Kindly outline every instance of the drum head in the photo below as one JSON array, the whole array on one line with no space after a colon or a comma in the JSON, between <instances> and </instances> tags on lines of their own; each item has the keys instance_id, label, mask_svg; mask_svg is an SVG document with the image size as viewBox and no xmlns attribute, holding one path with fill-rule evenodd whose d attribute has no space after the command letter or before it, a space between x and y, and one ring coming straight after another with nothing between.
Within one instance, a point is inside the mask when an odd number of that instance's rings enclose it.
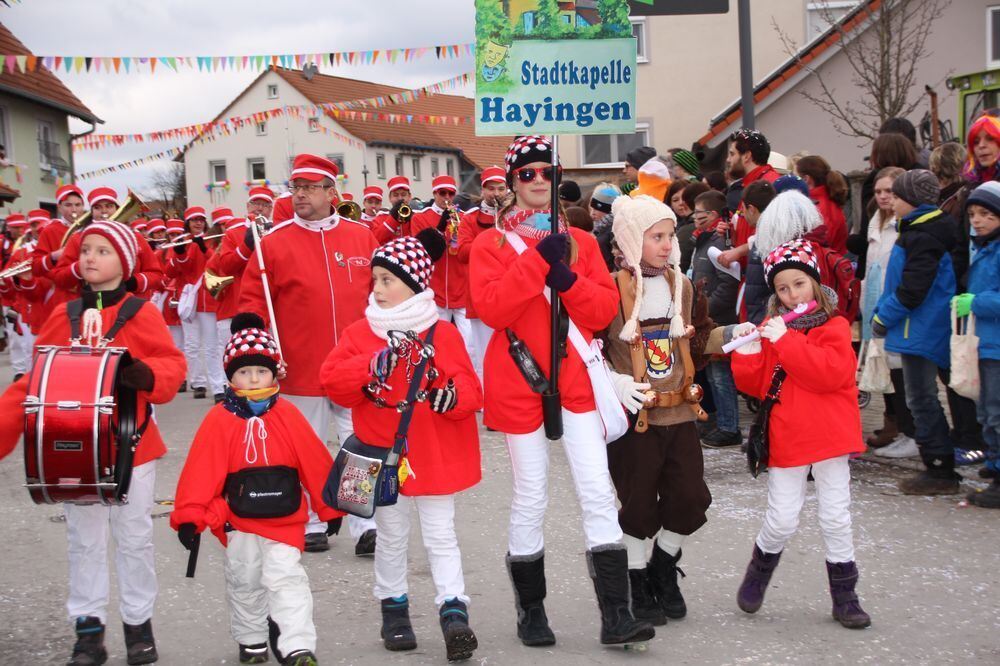
<instances>
[{"instance_id":1,"label":"drum head","mask_svg":"<svg viewBox=\"0 0 1000 666\"><path fill-rule=\"evenodd\" d=\"M122 353L116 369L115 385L117 426L117 455L115 466L116 500L120 501L128 494L132 473L134 458L132 439L137 429L137 395L134 389L124 386L121 381L122 370L133 362L130 355L127 351Z\"/></svg>"}]
</instances>

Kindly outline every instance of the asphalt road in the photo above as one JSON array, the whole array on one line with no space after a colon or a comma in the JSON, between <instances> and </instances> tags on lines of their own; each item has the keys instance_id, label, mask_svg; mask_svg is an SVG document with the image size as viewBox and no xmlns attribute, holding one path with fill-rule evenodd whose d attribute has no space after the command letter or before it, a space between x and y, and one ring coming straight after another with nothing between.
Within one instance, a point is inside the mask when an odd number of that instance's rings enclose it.
<instances>
[{"instance_id":1,"label":"asphalt road","mask_svg":"<svg viewBox=\"0 0 1000 666\"><path fill-rule=\"evenodd\" d=\"M684 546L682 588L689 604L689 617L660 628L644 654L600 647L598 643L599 618L592 586L587 577L580 518L562 447L553 445L546 537L549 590L547 610L559 643L551 649L525 649L515 637L513 597L504 564L511 473L502 436L481 431L485 479L458 500L457 524L471 606L471 621L481 643L473 661L483 664L551 663L742 664L1000 664L1000 513L964 506L958 498L916 498L899 495L894 483L908 470L864 460L852 462L853 519L861 578L858 592L874 623L870 629L850 632L832 620L814 498L808 499L799 531L785 552L762 610L752 617L738 610L734 598L766 505L766 480L752 480L738 451L705 451L707 479L714 497L708 523ZM0 521L3 546L0 557L0 664L59 664L67 659L74 637L64 609L67 575L65 529L60 505L34 506L25 490L20 448L0 464ZM188 443L209 405L184 393L158 411L158 420L171 452L158 463L155 537L160 594L153 622L162 664L238 664L237 649L229 634L222 568L222 549L212 537L203 540L197 578L184 579L186 555L168 524L169 505ZM419 535L411 536L410 597L419 648L412 653L386 653L379 639L380 608L372 595L372 560L356 558L345 530L328 553L303 555L313 588L320 662L344 664L445 664L429 570ZM114 589L107 641L113 665L126 663ZM0 357L0 377L10 377L6 355ZM873 422L877 407L868 407L865 423ZM966 484L969 489L985 485L974 479Z\"/></svg>"}]
</instances>

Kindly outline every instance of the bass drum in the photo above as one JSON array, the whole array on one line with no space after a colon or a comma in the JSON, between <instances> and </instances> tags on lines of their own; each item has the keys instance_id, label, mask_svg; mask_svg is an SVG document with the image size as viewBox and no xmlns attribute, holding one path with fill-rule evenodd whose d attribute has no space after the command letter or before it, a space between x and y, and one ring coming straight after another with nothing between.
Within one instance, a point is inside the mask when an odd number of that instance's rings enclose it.
<instances>
[{"instance_id":1,"label":"bass drum","mask_svg":"<svg viewBox=\"0 0 1000 666\"><path fill-rule=\"evenodd\" d=\"M136 428L136 392L120 385L120 371L132 362L126 348L72 347L41 347L36 350L25 401L24 442L26 485L34 502L40 504L60 503L118 505L126 503L132 473Z\"/></svg>"}]
</instances>

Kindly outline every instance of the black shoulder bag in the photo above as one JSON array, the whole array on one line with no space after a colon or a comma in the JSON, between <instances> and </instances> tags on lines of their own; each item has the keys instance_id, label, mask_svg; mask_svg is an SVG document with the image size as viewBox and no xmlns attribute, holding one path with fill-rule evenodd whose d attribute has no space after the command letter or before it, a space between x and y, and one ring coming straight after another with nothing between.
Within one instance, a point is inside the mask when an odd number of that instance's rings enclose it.
<instances>
[{"instance_id":1,"label":"black shoulder bag","mask_svg":"<svg viewBox=\"0 0 1000 666\"><path fill-rule=\"evenodd\" d=\"M775 368L770 386L759 408L749 431L746 454L750 473L754 478L767 469L769 458L769 423L771 411L778 402L781 388L787 374L779 364Z\"/></svg>"}]
</instances>

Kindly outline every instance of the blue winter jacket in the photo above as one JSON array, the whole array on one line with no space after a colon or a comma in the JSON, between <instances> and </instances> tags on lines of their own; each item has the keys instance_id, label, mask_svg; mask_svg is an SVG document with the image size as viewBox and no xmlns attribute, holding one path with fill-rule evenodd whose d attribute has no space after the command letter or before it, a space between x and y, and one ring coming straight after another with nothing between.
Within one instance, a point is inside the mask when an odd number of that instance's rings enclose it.
<instances>
[{"instance_id":1,"label":"blue winter jacket","mask_svg":"<svg viewBox=\"0 0 1000 666\"><path fill-rule=\"evenodd\" d=\"M993 240L977 250L973 258L968 275L968 292L975 294L972 304L972 311L976 318L976 334L979 338L979 357L994 360L1000 360L1000 240Z\"/></svg>"},{"instance_id":2,"label":"blue winter jacket","mask_svg":"<svg viewBox=\"0 0 1000 666\"><path fill-rule=\"evenodd\" d=\"M956 283L950 252L955 243L956 225L951 217L935 207L924 205L900 219L900 234L889 258L883 292L876 306L875 315L888 330L884 347L889 351L919 356L932 360L942 369L950 366L949 340L950 334L950 300L955 295Z\"/></svg>"}]
</instances>

